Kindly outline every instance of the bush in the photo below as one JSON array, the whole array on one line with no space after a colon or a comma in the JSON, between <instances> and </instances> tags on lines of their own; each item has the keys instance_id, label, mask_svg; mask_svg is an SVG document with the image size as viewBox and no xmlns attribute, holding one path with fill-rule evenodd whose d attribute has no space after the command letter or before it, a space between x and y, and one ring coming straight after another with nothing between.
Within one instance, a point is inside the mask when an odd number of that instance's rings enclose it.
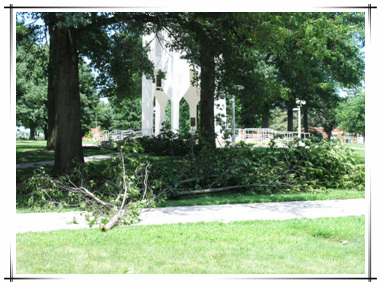
<instances>
[{"instance_id":1,"label":"bush","mask_svg":"<svg viewBox=\"0 0 381 286\"><path fill-rule=\"evenodd\" d=\"M346 188L351 187L358 187L358 185L364 185L365 181L361 180L361 178L363 171L356 167L356 163L351 150L340 141L335 142L327 140L323 140L319 143L315 143L310 140L304 140L305 147L299 146L302 141L298 140L290 142L287 149L282 150L282 155L290 165L293 165L299 175L299 179L300 183L332 188L337 188L342 187Z\"/></svg>"},{"instance_id":2,"label":"bush","mask_svg":"<svg viewBox=\"0 0 381 286\"><path fill-rule=\"evenodd\" d=\"M196 143L200 137L197 135L191 135L190 133L180 134L174 133L171 131L163 131L159 136L153 137L144 136L139 138L133 139L133 138L125 140L125 144L128 145L134 144L135 141L143 147L144 153L159 156L184 156L188 154L191 154L200 150L200 147Z\"/></svg>"},{"instance_id":3,"label":"bush","mask_svg":"<svg viewBox=\"0 0 381 286\"><path fill-rule=\"evenodd\" d=\"M291 191L332 188L354 188L363 189L365 182L365 173L363 168L357 167L351 150L340 142L335 142L324 140L318 144L309 139L303 140L297 139L288 143L287 148L277 148L273 140L268 148L256 148L243 144L238 144L235 149L230 147L217 149L204 148L197 155L188 157L189 164L185 170L181 170L177 177L177 183L182 189L202 189L240 185L253 186L255 191L261 193L272 193L286 190ZM189 181L189 178L197 178L193 181ZM173 190L179 192L179 188ZM259 185L268 185L262 187Z\"/></svg>"}]
</instances>

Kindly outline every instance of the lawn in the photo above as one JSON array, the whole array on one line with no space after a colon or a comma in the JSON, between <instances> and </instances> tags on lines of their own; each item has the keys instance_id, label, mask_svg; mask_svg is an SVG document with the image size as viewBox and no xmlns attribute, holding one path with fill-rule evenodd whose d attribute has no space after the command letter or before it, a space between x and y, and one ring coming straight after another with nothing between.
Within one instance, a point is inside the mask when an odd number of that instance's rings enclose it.
<instances>
[{"instance_id":1,"label":"lawn","mask_svg":"<svg viewBox=\"0 0 381 286\"><path fill-rule=\"evenodd\" d=\"M352 149L354 158L358 161L359 164L365 164L365 150L356 149Z\"/></svg>"},{"instance_id":2,"label":"lawn","mask_svg":"<svg viewBox=\"0 0 381 286\"><path fill-rule=\"evenodd\" d=\"M193 274L365 274L365 217L355 217L304 219L297 219L282 221L255 221L222 223L216 222L204 223L173 224L153 226L136 226L115 228L108 232L102 232L98 229L17 234L16 239L17 245L16 262L17 274L121 274L125 273L144 274L164 273Z\"/></svg>"},{"instance_id":3,"label":"lawn","mask_svg":"<svg viewBox=\"0 0 381 286\"><path fill-rule=\"evenodd\" d=\"M16 141L16 164L35 162L47 161L54 160L54 151L46 151L46 141L41 141L23 140L21 141ZM109 150L95 149L83 147L84 156L89 156L96 155L113 153L114 152Z\"/></svg>"},{"instance_id":4,"label":"lawn","mask_svg":"<svg viewBox=\"0 0 381 286\"><path fill-rule=\"evenodd\" d=\"M365 192L354 189L328 189L324 191L319 191L317 190L309 192L283 193L266 195L256 194L251 191L241 191L206 194L188 196L176 199L169 199L159 205L161 207L183 206L204 205L232 204L241 203L279 202L294 201L330 200L341 199L352 199L365 198Z\"/></svg>"},{"instance_id":5,"label":"lawn","mask_svg":"<svg viewBox=\"0 0 381 286\"><path fill-rule=\"evenodd\" d=\"M346 143L345 145L349 146L349 147L364 148L365 150L365 143Z\"/></svg>"},{"instance_id":6,"label":"lawn","mask_svg":"<svg viewBox=\"0 0 381 286\"><path fill-rule=\"evenodd\" d=\"M101 232L98 228L87 230L65 230L41 233L16 234L16 274L125 274L129 273L140 274L168 273L195 274L365 274L365 216L356 217L307 219L297 219L281 221L256 221L221 223L219 222L205 223L171 224L166 225L118 227L106 232ZM286 193L267 195L256 194L252 191L229 192L191 196L166 201L160 206L172 206L285 201L365 198L365 192L349 189L330 189L325 191ZM17 212L48 211L44 209L32 209L23 207L23 203L29 199L27 194L17 194ZM174 157L151 157L151 161L158 163L167 168L171 167ZM30 177L34 169L17 171L18 179ZM97 170L104 170L106 161L88 162L95 165ZM360 163L365 160L364 153L355 153L363 150L353 150ZM27 148L45 149L43 145L36 144ZM18 152L27 149L19 145ZM65 211L65 209L50 209L54 211ZM48 173L51 167L46 167Z\"/></svg>"}]
</instances>

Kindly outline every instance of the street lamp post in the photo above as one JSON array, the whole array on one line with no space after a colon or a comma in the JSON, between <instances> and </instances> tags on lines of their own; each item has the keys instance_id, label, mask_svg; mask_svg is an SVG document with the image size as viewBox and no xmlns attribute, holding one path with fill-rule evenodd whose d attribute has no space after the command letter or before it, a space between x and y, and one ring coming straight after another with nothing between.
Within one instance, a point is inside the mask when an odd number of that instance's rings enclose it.
<instances>
[{"instance_id":1,"label":"street lamp post","mask_svg":"<svg viewBox=\"0 0 381 286\"><path fill-rule=\"evenodd\" d=\"M235 98L233 94L232 103L232 146L235 147ZM241 85L236 85L237 90L241 90L245 88Z\"/></svg>"},{"instance_id":2,"label":"street lamp post","mask_svg":"<svg viewBox=\"0 0 381 286\"><path fill-rule=\"evenodd\" d=\"M235 98L233 94L233 97L231 101L232 101L232 146L235 147Z\"/></svg>"},{"instance_id":3,"label":"street lamp post","mask_svg":"<svg viewBox=\"0 0 381 286\"><path fill-rule=\"evenodd\" d=\"M301 138L301 106L306 104L307 103L303 100L297 100L296 103L297 105L298 103L298 107L293 109L293 111L298 111L298 137Z\"/></svg>"}]
</instances>

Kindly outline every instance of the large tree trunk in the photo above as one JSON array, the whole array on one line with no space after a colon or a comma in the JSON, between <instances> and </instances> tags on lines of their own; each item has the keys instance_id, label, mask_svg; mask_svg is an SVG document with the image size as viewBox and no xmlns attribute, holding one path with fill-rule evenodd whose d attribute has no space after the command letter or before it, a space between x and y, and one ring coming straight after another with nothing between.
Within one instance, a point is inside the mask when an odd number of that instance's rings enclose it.
<instances>
[{"instance_id":1,"label":"large tree trunk","mask_svg":"<svg viewBox=\"0 0 381 286\"><path fill-rule=\"evenodd\" d=\"M29 140L35 140L35 134L36 130L35 127L30 127L30 131Z\"/></svg>"},{"instance_id":2,"label":"large tree trunk","mask_svg":"<svg viewBox=\"0 0 381 286\"><path fill-rule=\"evenodd\" d=\"M47 131L46 135L47 145L46 149L49 150L55 150L55 144L57 131L56 126L56 120L57 122L55 107L54 93L53 80L53 74L52 76L50 72L49 74L48 83L48 118Z\"/></svg>"},{"instance_id":3,"label":"large tree trunk","mask_svg":"<svg viewBox=\"0 0 381 286\"><path fill-rule=\"evenodd\" d=\"M53 79L56 120L55 125L56 130L55 143L55 162L53 172L60 174L65 173L73 168L75 162L84 163L81 136L80 105L80 101L78 67L78 53L76 47L75 31L71 28L58 28L56 25L56 32L57 41L51 41L58 65L58 77Z\"/></svg>"},{"instance_id":4,"label":"large tree trunk","mask_svg":"<svg viewBox=\"0 0 381 286\"><path fill-rule=\"evenodd\" d=\"M215 62L213 52L210 48L207 39L201 40L200 50L201 80L200 108L200 130L204 137L205 143L209 144L215 148L215 136L214 113L214 95L216 86L215 81Z\"/></svg>"},{"instance_id":5,"label":"large tree trunk","mask_svg":"<svg viewBox=\"0 0 381 286\"><path fill-rule=\"evenodd\" d=\"M56 67L57 63L57 51L55 51L55 48L58 44L57 33L57 29L55 25L57 20L56 13L49 13L48 20L50 41L49 56L49 65L48 67L49 71L48 76L48 87L47 102L48 116L47 131L45 134L47 142L46 150L55 150L56 131L56 121L57 121L55 108L54 91L54 84L58 76Z\"/></svg>"},{"instance_id":6,"label":"large tree trunk","mask_svg":"<svg viewBox=\"0 0 381 286\"><path fill-rule=\"evenodd\" d=\"M287 130L289 131L293 131L293 108L291 107L292 108L288 108L287 113Z\"/></svg>"}]
</instances>

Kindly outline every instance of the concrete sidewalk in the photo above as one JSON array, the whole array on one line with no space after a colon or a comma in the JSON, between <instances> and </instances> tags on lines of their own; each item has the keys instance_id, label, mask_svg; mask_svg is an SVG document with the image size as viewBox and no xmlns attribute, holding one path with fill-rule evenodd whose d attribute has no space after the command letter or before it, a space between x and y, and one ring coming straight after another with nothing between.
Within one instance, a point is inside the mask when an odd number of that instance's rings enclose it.
<instances>
[{"instance_id":1,"label":"concrete sidewalk","mask_svg":"<svg viewBox=\"0 0 381 286\"><path fill-rule=\"evenodd\" d=\"M141 221L135 225L150 225L180 223L211 222L216 221L225 222L255 220L282 220L298 218L338 217L343 216L359 216L365 214L367 209L365 199L351 199L349 200L302 201L288 202L256 203L244 204L235 204L181 207L172 207L148 209L143 211L140 216ZM68 213L42 213L16 214L16 233L48 231L63 229L84 229L89 228L85 219L85 215L78 212L70 212Z\"/></svg>"}]
</instances>

